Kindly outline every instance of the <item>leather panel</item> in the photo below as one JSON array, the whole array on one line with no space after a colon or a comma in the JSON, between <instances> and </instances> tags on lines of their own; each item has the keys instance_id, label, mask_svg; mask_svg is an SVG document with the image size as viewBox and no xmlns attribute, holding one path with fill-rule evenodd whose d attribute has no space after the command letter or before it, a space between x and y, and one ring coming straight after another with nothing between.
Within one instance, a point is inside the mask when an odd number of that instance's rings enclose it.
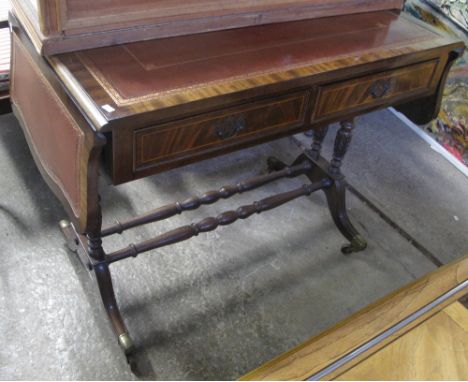
<instances>
[{"instance_id":1,"label":"leather panel","mask_svg":"<svg viewBox=\"0 0 468 382\"><path fill-rule=\"evenodd\" d=\"M238 78L249 78L259 74L272 73L290 68L299 67L312 63L326 62L331 57L345 56L378 50L428 39L428 31L417 24L413 24L391 12L375 12L373 13L294 22L164 39L140 42L79 52L77 56L100 84L114 100L117 105L123 105L145 101L168 93L227 81Z\"/></svg>"},{"instance_id":2,"label":"leather panel","mask_svg":"<svg viewBox=\"0 0 468 382\"><path fill-rule=\"evenodd\" d=\"M21 118L24 122L25 132L32 149L39 160L41 165L50 177L64 193L76 216L78 216L81 207L80 188L79 156L84 140L84 134L58 97L55 92L18 38L13 33L12 87L11 92L12 100L21 114Z\"/></svg>"}]
</instances>

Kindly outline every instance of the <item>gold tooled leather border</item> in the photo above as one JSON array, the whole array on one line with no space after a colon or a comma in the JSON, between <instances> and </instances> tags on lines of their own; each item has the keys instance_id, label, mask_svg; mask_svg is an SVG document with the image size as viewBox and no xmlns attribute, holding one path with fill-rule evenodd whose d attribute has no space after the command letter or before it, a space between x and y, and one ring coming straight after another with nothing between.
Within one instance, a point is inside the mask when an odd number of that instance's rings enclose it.
<instances>
[{"instance_id":1,"label":"gold tooled leather border","mask_svg":"<svg viewBox=\"0 0 468 382\"><path fill-rule=\"evenodd\" d=\"M413 45L419 43L432 43L425 36L411 41L394 45L389 49L383 52L382 47L371 49L364 51L358 56L352 56L348 55L336 56L334 61L330 62L325 58L321 60L315 60L304 63L285 66L279 71L275 69L264 71L253 72L239 76L233 76L214 81L148 94L136 97L125 97L118 91L116 86L103 74L91 60L85 56L85 52L78 52L74 53L75 56L98 83L106 92L118 107L126 107L188 92L196 92L203 89L203 94L192 94L190 98L195 99L206 98L207 88L211 88L212 92L219 95L248 89L257 86L262 86L277 83L280 76L282 81L290 80L307 76L313 75L333 69L341 69L340 62L351 59L353 60L353 65L360 65L376 61L376 57L375 52L380 51L378 59L384 59L415 52L416 48L408 46L409 44ZM437 39L441 36L435 36ZM418 49L422 49L420 45Z\"/></svg>"}]
</instances>

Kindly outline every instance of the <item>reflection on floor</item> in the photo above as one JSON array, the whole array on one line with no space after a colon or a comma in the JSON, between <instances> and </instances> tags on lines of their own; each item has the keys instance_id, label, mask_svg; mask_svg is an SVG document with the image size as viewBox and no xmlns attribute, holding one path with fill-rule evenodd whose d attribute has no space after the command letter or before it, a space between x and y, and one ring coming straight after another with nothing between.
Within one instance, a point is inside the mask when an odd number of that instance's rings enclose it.
<instances>
[{"instance_id":1,"label":"reflection on floor","mask_svg":"<svg viewBox=\"0 0 468 382\"><path fill-rule=\"evenodd\" d=\"M460 302L456 302L443 310L354 367L337 378L338 380L468 380L468 310Z\"/></svg>"}]
</instances>

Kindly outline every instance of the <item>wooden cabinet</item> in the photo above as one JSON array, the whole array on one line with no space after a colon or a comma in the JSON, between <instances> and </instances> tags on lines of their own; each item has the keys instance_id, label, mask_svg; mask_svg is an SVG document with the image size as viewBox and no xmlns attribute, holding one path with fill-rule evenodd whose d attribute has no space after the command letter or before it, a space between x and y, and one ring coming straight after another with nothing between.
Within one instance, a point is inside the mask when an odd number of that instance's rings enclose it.
<instances>
[{"instance_id":1,"label":"wooden cabinet","mask_svg":"<svg viewBox=\"0 0 468 382\"><path fill-rule=\"evenodd\" d=\"M142 40L248 26L295 20L390 9L402 9L403 0L212 0L12 0L14 11L33 39L34 44L39 51L46 55L75 50Z\"/></svg>"}]
</instances>

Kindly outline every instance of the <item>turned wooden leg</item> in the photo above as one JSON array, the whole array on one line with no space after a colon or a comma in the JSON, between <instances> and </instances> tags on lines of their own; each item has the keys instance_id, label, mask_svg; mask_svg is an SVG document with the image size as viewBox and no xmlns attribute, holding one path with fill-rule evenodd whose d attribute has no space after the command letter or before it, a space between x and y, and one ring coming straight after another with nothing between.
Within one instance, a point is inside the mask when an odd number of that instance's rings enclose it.
<instances>
[{"instance_id":1,"label":"turned wooden leg","mask_svg":"<svg viewBox=\"0 0 468 382\"><path fill-rule=\"evenodd\" d=\"M333 186L325 190L330 211L335 223L344 236L352 243L342 248L343 253L347 254L364 250L367 246L367 242L359 233L352 224L348 216L346 206L346 190L344 178L340 175L342 162L347 152L352 139L352 134L355 127L354 120L342 122L336 138L333 157L329 170L331 174L335 176L335 180Z\"/></svg>"},{"instance_id":2,"label":"turned wooden leg","mask_svg":"<svg viewBox=\"0 0 468 382\"><path fill-rule=\"evenodd\" d=\"M106 311L118 340L119 344L127 356L131 354L134 350L134 346L122 317L116 300L109 266L105 261L105 255L102 246L102 241L99 235L88 235L88 253L96 262L93 267L102 300Z\"/></svg>"},{"instance_id":3,"label":"turned wooden leg","mask_svg":"<svg viewBox=\"0 0 468 382\"><path fill-rule=\"evenodd\" d=\"M311 156L314 160L318 160L321 154L322 146L325 139L327 135L329 127L328 125L321 127L314 130L313 131L313 141L311 149Z\"/></svg>"},{"instance_id":4,"label":"turned wooden leg","mask_svg":"<svg viewBox=\"0 0 468 382\"><path fill-rule=\"evenodd\" d=\"M108 264L100 263L94 268L98 285L104 306L108 315L115 333L117 335L119 344L127 355L129 354L135 349L119 310L115 296L110 272Z\"/></svg>"},{"instance_id":5,"label":"turned wooden leg","mask_svg":"<svg viewBox=\"0 0 468 382\"><path fill-rule=\"evenodd\" d=\"M350 220L347 213L346 204L346 189L344 180L335 180L334 184L331 187L324 190L326 195L330 212L337 227L340 231L351 243L342 247L342 251L344 254L348 254L361 251L367 248L367 242L359 233Z\"/></svg>"},{"instance_id":6,"label":"turned wooden leg","mask_svg":"<svg viewBox=\"0 0 468 382\"><path fill-rule=\"evenodd\" d=\"M341 123L341 127L337 134L335 142L333 158L331 162L330 168L330 172L335 175L340 174L341 170L341 166L344 158L347 152L352 139L352 134L355 127L354 120L346 121Z\"/></svg>"}]
</instances>

